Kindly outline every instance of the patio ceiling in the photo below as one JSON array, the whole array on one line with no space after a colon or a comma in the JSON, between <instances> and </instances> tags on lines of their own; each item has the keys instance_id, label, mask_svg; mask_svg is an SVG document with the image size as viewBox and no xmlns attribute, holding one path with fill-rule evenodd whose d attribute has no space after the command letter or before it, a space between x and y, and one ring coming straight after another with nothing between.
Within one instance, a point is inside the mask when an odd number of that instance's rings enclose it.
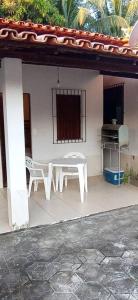
<instances>
[{"instance_id":1,"label":"patio ceiling","mask_svg":"<svg viewBox=\"0 0 138 300\"><path fill-rule=\"evenodd\" d=\"M121 73L126 77L138 78L138 48L131 48L128 44L128 40L116 38L100 34L55 26L36 24L29 22L17 22L5 19L0 19L0 59L7 57L21 58L24 63L37 64L76 68L97 70L115 75Z\"/></svg>"}]
</instances>

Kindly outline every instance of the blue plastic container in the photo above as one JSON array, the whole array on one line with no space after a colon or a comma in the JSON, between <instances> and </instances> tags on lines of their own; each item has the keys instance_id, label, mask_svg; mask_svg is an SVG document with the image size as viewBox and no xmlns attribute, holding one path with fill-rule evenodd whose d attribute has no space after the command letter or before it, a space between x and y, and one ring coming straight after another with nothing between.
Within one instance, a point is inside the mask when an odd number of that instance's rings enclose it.
<instances>
[{"instance_id":1,"label":"blue plastic container","mask_svg":"<svg viewBox=\"0 0 138 300\"><path fill-rule=\"evenodd\" d=\"M116 169L105 168L103 174L106 181L114 185L118 185L119 183L119 171ZM120 183L124 182L123 181L124 174L124 170L120 170Z\"/></svg>"}]
</instances>

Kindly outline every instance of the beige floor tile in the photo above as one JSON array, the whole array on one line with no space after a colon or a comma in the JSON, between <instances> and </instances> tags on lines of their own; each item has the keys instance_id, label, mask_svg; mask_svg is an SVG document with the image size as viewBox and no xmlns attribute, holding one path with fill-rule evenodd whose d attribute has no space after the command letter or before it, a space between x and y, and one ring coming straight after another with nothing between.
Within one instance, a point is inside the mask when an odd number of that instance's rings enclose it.
<instances>
[{"instance_id":1,"label":"beige floor tile","mask_svg":"<svg viewBox=\"0 0 138 300\"><path fill-rule=\"evenodd\" d=\"M96 177L88 178L88 193L85 193L84 202L85 203L81 203L80 199L79 188L78 180L68 180L68 187L65 189L64 187L63 193L56 192L55 194L52 190L51 196L51 200L47 201L45 198L44 188L43 185L39 185L38 192L32 192L29 201L30 227L45 224L52 224L60 221L72 219L100 212L102 212L122 207L126 207L131 205L138 204L138 188L131 185L127 185L115 186L105 182L103 178L100 176ZM10 230L8 223L7 195L5 188L0 191L0 233L2 233Z\"/></svg>"}]
</instances>

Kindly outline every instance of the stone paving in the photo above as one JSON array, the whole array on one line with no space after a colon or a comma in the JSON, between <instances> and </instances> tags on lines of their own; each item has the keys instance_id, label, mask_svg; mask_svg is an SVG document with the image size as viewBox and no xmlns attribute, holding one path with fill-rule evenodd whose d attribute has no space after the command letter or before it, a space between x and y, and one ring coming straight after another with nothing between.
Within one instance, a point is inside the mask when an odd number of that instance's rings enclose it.
<instances>
[{"instance_id":1,"label":"stone paving","mask_svg":"<svg viewBox=\"0 0 138 300\"><path fill-rule=\"evenodd\" d=\"M99 300L133 300L138 299L138 205L126 208L120 209L105 213L103 213L53 225L48 225L6 234L0 235L0 299L7 300Z\"/></svg>"}]
</instances>

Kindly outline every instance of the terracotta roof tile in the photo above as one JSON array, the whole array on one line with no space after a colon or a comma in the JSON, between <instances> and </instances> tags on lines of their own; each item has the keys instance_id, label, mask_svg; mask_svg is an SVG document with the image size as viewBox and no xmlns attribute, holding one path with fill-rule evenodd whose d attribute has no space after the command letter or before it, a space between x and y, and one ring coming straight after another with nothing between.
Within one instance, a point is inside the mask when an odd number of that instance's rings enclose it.
<instances>
[{"instance_id":1,"label":"terracotta roof tile","mask_svg":"<svg viewBox=\"0 0 138 300\"><path fill-rule=\"evenodd\" d=\"M1 29L0 30L0 39L10 39L8 40L12 39L11 40L16 38L18 35L17 31L13 29L5 28Z\"/></svg>"},{"instance_id":2,"label":"terracotta roof tile","mask_svg":"<svg viewBox=\"0 0 138 300\"><path fill-rule=\"evenodd\" d=\"M82 49L87 49L91 51L98 51L106 53L111 53L116 55L127 56L131 56L138 57L138 49L129 47L128 40L113 37L98 33L94 33L80 30L55 26L39 24L35 24L31 22L16 21L5 19L0 18L0 40L9 40L22 42L25 41L29 43L36 43L52 45L61 45L69 47L74 47Z\"/></svg>"},{"instance_id":3,"label":"terracotta roof tile","mask_svg":"<svg viewBox=\"0 0 138 300\"><path fill-rule=\"evenodd\" d=\"M37 43L41 42L41 43L56 44L57 42L57 36L55 35L44 34L42 35L37 36L35 41L33 42L39 42Z\"/></svg>"},{"instance_id":4,"label":"terracotta roof tile","mask_svg":"<svg viewBox=\"0 0 138 300\"><path fill-rule=\"evenodd\" d=\"M133 51L134 50L128 47L122 47L120 48L119 49L120 53L127 55L131 55L136 53Z\"/></svg>"},{"instance_id":5,"label":"terracotta roof tile","mask_svg":"<svg viewBox=\"0 0 138 300\"><path fill-rule=\"evenodd\" d=\"M137 56L138 56L138 49L133 49L133 53Z\"/></svg>"},{"instance_id":6,"label":"terracotta roof tile","mask_svg":"<svg viewBox=\"0 0 138 300\"><path fill-rule=\"evenodd\" d=\"M18 40L22 40L20 41L26 40L31 42L35 42L37 39L37 34L33 32L22 31L24 32L17 33L16 38Z\"/></svg>"},{"instance_id":7,"label":"terracotta roof tile","mask_svg":"<svg viewBox=\"0 0 138 300\"><path fill-rule=\"evenodd\" d=\"M96 50L104 50L104 44L102 43L96 42L92 42L91 45L92 48Z\"/></svg>"},{"instance_id":8,"label":"terracotta roof tile","mask_svg":"<svg viewBox=\"0 0 138 300\"><path fill-rule=\"evenodd\" d=\"M77 39L75 40L76 46L79 46L83 48L87 48L90 49L91 47L91 42L89 40L83 39Z\"/></svg>"},{"instance_id":9,"label":"terracotta roof tile","mask_svg":"<svg viewBox=\"0 0 138 300\"><path fill-rule=\"evenodd\" d=\"M73 46L75 42L75 39L73 37L69 37L63 36L61 37L57 37L57 40L59 44L68 45L72 45Z\"/></svg>"},{"instance_id":10,"label":"terracotta roof tile","mask_svg":"<svg viewBox=\"0 0 138 300\"><path fill-rule=\"evenodd\" d=\"M58 36L72 36L79 39L80 38L87 39L91 41L103 41L106 43L116 43L119 45L125 45L123 44L127 42L126 41L122 39L116 38L99 33L91 33L91 32L74 29L48 25L39 24L31 23L33 22L16 21L0 18L0 28L6 28L15 29L19 32L20 31L33 31L39 34L46 33L44 34L52 33Z\"/></svg>"},{"instance_id":11,"label":"terracotta roof tile","mask_svg":"<svg viewBox=\"0 0 138 300\"><path fill-rule=\"evenodd\" d=\"M104 51L105 50L109 52L116 53L118 53L119 49L119 47L114 45L105 45L104 47Z\"/></svg>"}]
</instances>

